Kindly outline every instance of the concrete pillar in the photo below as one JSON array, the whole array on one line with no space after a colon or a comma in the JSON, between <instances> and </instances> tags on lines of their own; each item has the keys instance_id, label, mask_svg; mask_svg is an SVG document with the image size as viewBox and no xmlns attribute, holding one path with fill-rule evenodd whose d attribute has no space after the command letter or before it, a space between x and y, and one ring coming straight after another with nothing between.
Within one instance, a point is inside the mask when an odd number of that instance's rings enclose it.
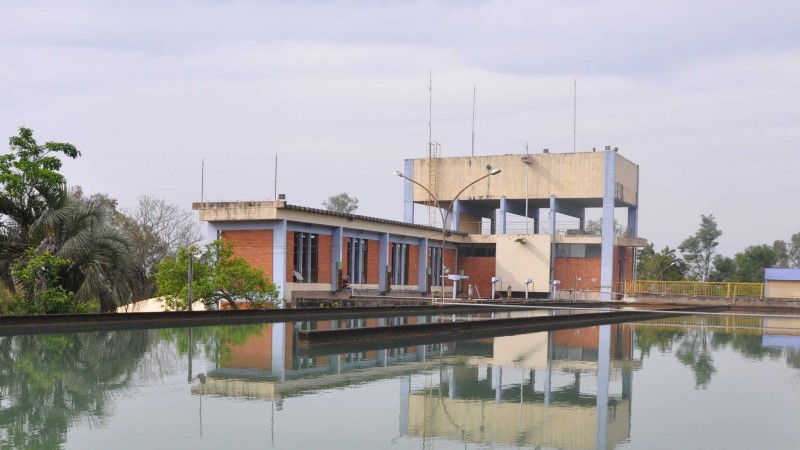
<instances>
[{"instance_id":1,"label":"concrete pillar","mask_svg":"<svg viewBox=\"0 0 800 450\"><path fill-rule=\"evenodd\" d=\"M539 208L535 208L530 211L530 212L533 219L533 234L539 234L540 222L540 210Z\"/></svg>"},{"instance_id":2,"label":"concrete pillar","mask_svg":"<svg viewBox=\"0 0 800 450\"><path fill-rule=\"evenodd\" d=\"M338 277L337 265L341 265L343 258L343 227L334 227L332 231L331 268L332 272L331 277L331 291L338 291L340 287L340 281ZM341 267L342 275L347 268Z\"/></svg>"},{"instance_id":3,"label":"concrete pillar","mask_svg":"<svg viewBox=\"0 0 800 450\"><path fill-rule=\"evenodd\" d=\"M400 378L400 395L399 428L399 433L402 437L408 434L409 418L409 403L411 390L410 375Z\"/></svg>"},{"instance_id":4,"label":"concrete pillar","mask_svg":"<svg viewBox=\"0 0 800 450\"><path fill-rule=\"evenodd\" d=\"M616 156L616 152L606 151L605 156L603 212L601 248L600 301L608 301L612 300L614 256L614 242L615 230L614 217L616 190L615 168Z\"/></svg>"},{"instance_id":5,"label":"concrete pillar","mask_svg":"<svg viewBox=\"0 0 800 450\"><path fill-rule=\"evenodd\" d=\"M427 237L419 240L418 263L418 289L420 293L425 293L428 291L427 278L428 258L429 244Z\"/></svg>"},{"instance_id":6,"label":"concrete pillar","mask_svg":"<svg viewBox=\"0 0 800 450\"><path fill-rule=\"evenodd\" d=\"M329 372L332 374L341 374L341 355L337 354L329 355Z\"/></svg>"},{"instance_id":7,"label":"concrete pillar","mask_svg":"<svg viewBox=\"0 0 800 450\"><path fill-rule=\"evenodd\" d=\"M452 213L452 218L453 230L458 231L460 228L460 222L461 202L458 198L453 203Z\"/></svg>"},{"instance_id":8,"label":"concrete pillar","mask_svg":"<svg viewBox=\"0 0 800 450\"><path fill-rule=\"evenodd\" d=\"M495 391L496 396L495 401L499 404L502 400L502 391L503 387L502 380L502 366L496 365L492 365L492 381Z\"/></svg>"},{"instance_id":9,"label":"concrete pillar","mask_svg":"<svg viewBox=\"0 0 800 450\"><path fill-rule=\"evenodd\" d=\"M218 230L211 222L207 222L206 233L206 238L205 243L209 243L218 239Z\"/></svg>"},{"instance_id":10,"label":"concrete pillar","mask_svg":"<svg viewBox=\"0 0 800 450\"><path fill-rule=\"evenodd\" d=\"M287 255L290 250L287 241L287 220L280 220L277 224L273 232L273 265L272 278L279 292L278 299L285 299L286 293L285 289L287 268ZM281 307L283 307L283 300L281 300Z\"/></svg>"},{"instance_id":11,"label":"concrete pillar","mask_svg":"<svg viewBox=\"0 0 800 450\"><path fill-rule=\"evenodd\" d=\"M448 397L451 399L455 398L456 390L456 385L455 368L452 366L448 366Z\"/></svg>"},{"instance_id":12,"label":"concrete pillar","mask_svg":"<svg viewBox=\"0 0 800 450\"><path fill-rule=\"evenodd\" d=\"M389 233L381 233L379 241L379 260L378 264L379 276L379 290L382 292L389 292L389 284L390 280L387 279L387 271L390 259L390 248Z\"/></svg>"},{"instance_id":13,"label":"concrete pillar","mask_svg":"<svg viewBox=\"0 0 800 450\"><path fill-rule=\"evenodd\" d=\"M414 224L414 213L413 192L414 184L410 181L404 178L404 201L403 205L404 217L404 221L411 224ZM404 175L409 178L414 179L413 160L408 159L404 161Z\"/></svg>"},{"instance_id":14,"label":"concrete pillar","mask_svg":"<svg viewBox=\"0 0 800 450\"><path fill-rule=\"evenodd\" d=\"M550 290L552 299L556 299L556 285L553 284L555 279L554 275L555 267L556 243L557 229L556 231L557 221L556 222L558 203L555 195L551 195L550 198L549 221L549 225L551 237L550 273L549 279L550 281Z\"/></svg>"},{"instance_id":15,"label":"concrete pillar","mask_svg":"<svg viewBox=\"0 0 800 450\"><path fill-rule=\"evenodd\" d=\"M508 209L508 205L506 197L502 196L500 199L500 205L499 209L495 211L496 217L496 223L497 221L496 232L498 234L507 234L507 227L506 220Z\"/></svg>"},{"instance_id":16,"label":"concrete pillar","mask_svg":"<svg viewBox=\"0 0 800 450\"><path fill-rule=\"evenodd\" d=\"M610 325L601 325L599 329L598 360L597 389L596 417L597 419L595 439L595 450L606 450L608 431L608 398L610 371L610 344L611 338Z\"/></svg>"}]
</instances>

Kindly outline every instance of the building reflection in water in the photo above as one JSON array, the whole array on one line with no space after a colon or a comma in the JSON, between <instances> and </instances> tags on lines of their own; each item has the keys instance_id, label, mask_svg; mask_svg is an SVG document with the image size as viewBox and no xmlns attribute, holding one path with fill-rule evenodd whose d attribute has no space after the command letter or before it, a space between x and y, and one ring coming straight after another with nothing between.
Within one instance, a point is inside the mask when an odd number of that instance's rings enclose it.
<instances>
[{"instance_id":1,"label":"building reflection in water","mask_svg":"<svg viewBox=\"0 0 800 450\"><path fill-rule=\"evenodd\" d=\"M302 355L298 352L297 330L324 329L423 323L432 319L424 317L268 324L241 344L222 348L215 366L192 386L193 394L269 400L281 411L283 399L328 389L392 378L400 380L399 434L424 440L441 439L472 443L572 449L612 448L630 437L632 372L642 363L633 357L633 329L630 324L608 325L530 334L319 356Z\"/></svg>"}]
</instances>

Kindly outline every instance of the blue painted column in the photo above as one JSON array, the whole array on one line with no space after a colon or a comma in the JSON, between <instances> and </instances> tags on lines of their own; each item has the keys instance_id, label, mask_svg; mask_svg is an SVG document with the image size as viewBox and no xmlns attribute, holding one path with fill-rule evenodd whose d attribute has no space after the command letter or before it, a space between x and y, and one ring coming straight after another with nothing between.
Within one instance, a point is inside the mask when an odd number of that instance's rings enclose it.
<instances>
[{"instance_id":1,"label":"blue painted column","mask_svg":"<svg viewBox=\"0 0 800 450\"><path fill-rule=\"evenodd\" d=\"M389 265L390 257L389 258L390 248L389 233L383 233L380 235L379 246L379 261L378 265L379 275L379 290L382 292L386 292L389 290L389 286L386 274Z\"/></svg>"},{"instance_id":2,"label":"blue painted column","mask_svg":"<svg viewBox=\"0 0 800 450\"><path fill-rule=\"evenodd\" d=\"M610 335L611 337L610 325L603 325L599 327L598 359L596 417L595 450L606 450L608 431L608 399L610 371Z\"/></svg>"},{"instance_id":3,"label":"blue painted column","mask_svg":"<svg viewBox=\"0 0 800 450\"><path fill-rule=\"evenodd\" d=\"M337 266L341 265L343 258L343 227L334 227L332 231L331 268L332 272L331 277L331 291L338 291L340 287L339 284L339 280L337 276ZM345 269L343 266L342 268L343 272Z\"/></svg>"},{"instance_id":4,"label":"blue painted column","mask_svg":"<svg viewBox=\"0 0 800 450\"><path fill-rule=\"evenodd\" d=\"M555 195L551 195L550 198L549 221L549 231L551 235L550 262L550 284L549 289L551 293L551 299L556 299L556 286L554 282L556 243L557 230L556 229L557 223L556 219L557 215L557 209L558 203Z\"/></svg>"},{"instance_id":5,"label":"blue painted column","mask_svg":"<svg viewBox=\"0 0 800 450\"><path fill-rule=\"evenodd\" d=\"M457 232L460 228L460 222L461 202L458 198L453 202L452 215L452 221L453 227L451 228Z\"/></svg>"},{"instance_id":6,"label":"blue painted column","mask_svg":"<svg viewBox=\"0 0 800 450\"><path fill-rule=\"evenodd\" d=\"M612 300L613 280L614 256L615 217L614 215L615 205L615 197L616 183L615 170L616 152L605 151L604 189L602 223L600 290L600 301L608 301Z\"/></svg>"},{"instance_id":7,"label":"blue painted column","mask_svg":"<svg viewBox=\"0 0 800 450\"><path fill-rule=\"evenodd\" d=\"M208 243L217 240L218 234L218 229L210 222L207 223L206 232L206 238L205 242Z\"/></svg>"},{"instance_id":8,"label":"blue painted column","mask_svg":"<svg viewBox=\"0 0 800 450\"><path fill-rule=\"evenodd\" d=\"M410 224L414 224L414 213L413 190L414 186L411 181L404 179L404 201L403 205L404 215L404 221ZM404 175L410 179L414 179L414 167L413 160L408 159L404 161Z\"/></svg>"},{"instance_id":9,"label":"blue painted column","mask_svg":"<svg viewBox=\"0 0 800 450\"><path fill-rule=\"evenodd\" d=\"M420 293L425 293L428 291L427 278L429 244L427 237L419 240L418 263L418 288Z\"/></svg>"},{"instance_id":10,"label":"blue painted column","mask_svg":"<svg viewBox=\"0 0 800 450\"><path fill-rule=\"evenodd\" d=\"M531 214L533 221L533 234L539 234L540 222L540 210L539 208L535 208L530 211L533 214Z\"/></svg>"},{"instance_id":11,"label":"blue painted column","mask_svg":"<svg viewBox=\"0 0 800 450\"><path fill-rule=\"evenodd\" d=\"M496 219L497 225L496 230L496 234L507 234L507 229L506 220L508 208L507 200L505 196L501 196L500 201L500 208L496 212Z\"/></svg>"},{"instance_id":12,"label":"blue painted column","mask_svg":"<svg viewBox=\"0 0 800 450\"><path fill-rule=\"evenodd\" d=\"M287 244L287 220L280 220L273 231L273 282L275 283L279 293L278 298L281 299L281 307L285 307L284 302L286 294L285 286L286 282L288 245Z\"/></svg>"}]
</instances>

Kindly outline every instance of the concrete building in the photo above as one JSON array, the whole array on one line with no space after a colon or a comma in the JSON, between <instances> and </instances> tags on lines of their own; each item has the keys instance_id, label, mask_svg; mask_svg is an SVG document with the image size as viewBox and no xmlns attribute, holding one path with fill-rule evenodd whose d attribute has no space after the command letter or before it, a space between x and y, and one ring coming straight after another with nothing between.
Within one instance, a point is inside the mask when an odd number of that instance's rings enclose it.
<instances>
[{"instance_id":1,"label":"concrete building","mask_svg":"<svg viewBox=\"0 0 800 450\"><path fill-rule=\"evenodd\" d=\"M281 295L289 301L297 294L339 291L344 277L358 289L380 292L403 291L413 294L437 293L449 296L488 298L495 292L516 297L562 298L611 300L618 284L635 277L635 249L647 243L637 235L638 191L638 167L614 151L576 153L409 159L404 164L404 222L331 212L276 202L194 203L202 221L208 222L211 237L220 237L233 243L236 253L263 270L281 288ZM473 184L478 179L491 173L492 168L502 168L502 172ZM469 277L455 286L450 280L455 274ZM624 227L614 216L624 212ZM586 220L594 209L598 220ZM427 206L427 217L416 217Z\"/></svg>"},{"instance_id":2,"label":"concrete building","mask_svg":"<svg viewBox=\"0 0 800 450\"><path fill-rule=\"evenodd\" d=\"M793 299L800 299L800 269L784 268L765 268L765 297L770 298Z\"/></svg>"}]
</instances>

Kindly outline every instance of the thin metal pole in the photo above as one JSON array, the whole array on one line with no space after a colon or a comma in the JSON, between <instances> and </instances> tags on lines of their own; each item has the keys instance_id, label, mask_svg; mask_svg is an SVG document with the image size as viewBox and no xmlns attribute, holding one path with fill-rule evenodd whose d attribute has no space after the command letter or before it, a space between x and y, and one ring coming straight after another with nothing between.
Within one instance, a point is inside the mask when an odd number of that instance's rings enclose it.
<instances>
[{"instance_id":1,"label":"thin metal pole","mask_svg":"<svg viewBox=\"0 0 800 450\"><path fill-rule=\"evenodd\" d=\"M188 311L192 312L193 294L193 256L190 251L189 257L188 268Z\"/></svg>"},{"instance_id":2,"label":"thin metal pole","mask_svg":"<svg viewBox=\"0 0 800 450\"><path fill-rule=\"evenodd\" d=\"M201 203L205 202L204 201L204 159L201 159Z\"/></svg>"},{"instance_id":3,"label":"thin metal pole","mask_svg":"<svg viewBox=\"0 0 800 450\"><path fill-rule=\"evenodd\" d=\"M273 201L277 201L277 183L278 163L278 157L277 152L275 156L274 175L274 190Z\"/></svg>"},{"instance_id":4,"label":"thin metal pole","mask_svg":"<svg viewBox=\"0 0 800 450\"><path fill-rule=\"evenodd\" d=\"M574 81L574 98L573 131L573 152L576 152L576 134L577 112L577 83L575 78Z\"/></svg>"},{"instance_id":5,"label":"thin metal pole","mask_svg":"<svg viewBox=\"0 0 800 450\"><path fill-rule=\"evenodd\" d=\"M475 125L476 103L476 86L474 86L473 95L472 128L472 149L471 156L475 156Z\"/></svg>"}]
</instances>

